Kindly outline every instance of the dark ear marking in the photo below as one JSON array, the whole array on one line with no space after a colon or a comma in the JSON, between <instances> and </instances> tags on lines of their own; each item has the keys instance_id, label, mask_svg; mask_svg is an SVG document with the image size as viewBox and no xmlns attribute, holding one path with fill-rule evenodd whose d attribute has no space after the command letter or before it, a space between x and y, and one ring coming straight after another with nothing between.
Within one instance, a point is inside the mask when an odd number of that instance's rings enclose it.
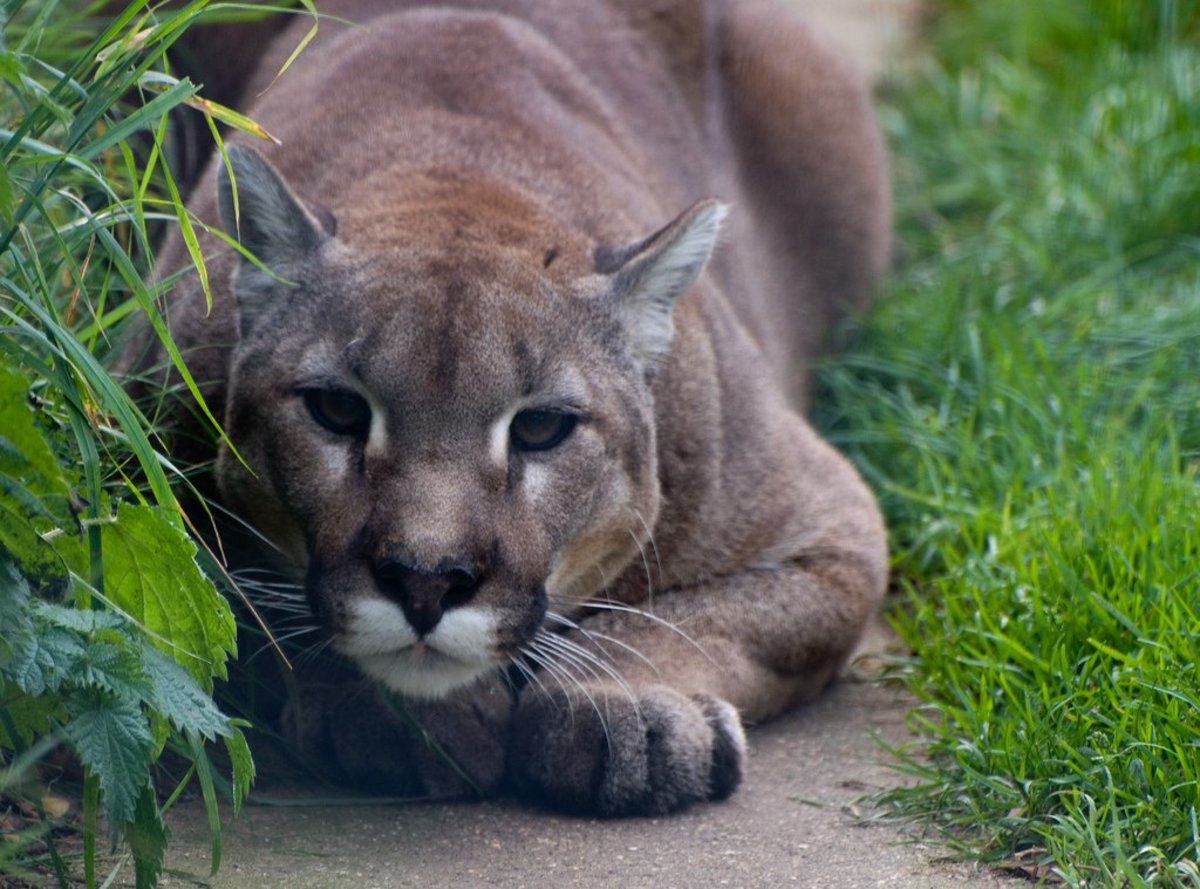
<instances>
[{"instance_id":1,"label":"dark ear marking","mask_svg":"<svg viewBox=\"0 0 1200 889\"><path fill-rule=\"evenodd\" d=\"M666 233L679 220L677 218L645 238L621 245L616 246L608 245L598 245L593 252L593 267L598 274L610 275L616 272L632 258Z\"/></svg>"}]
</instances>

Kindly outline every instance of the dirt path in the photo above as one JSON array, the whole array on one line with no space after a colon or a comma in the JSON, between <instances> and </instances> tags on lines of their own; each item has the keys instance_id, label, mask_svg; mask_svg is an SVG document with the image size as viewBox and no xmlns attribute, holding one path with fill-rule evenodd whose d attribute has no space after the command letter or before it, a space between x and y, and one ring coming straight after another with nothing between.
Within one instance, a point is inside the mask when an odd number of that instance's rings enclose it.
<instances>
[{"instance_id":1,"label":"dirt path","mask_svg":"<svg viewBox=\"0 0 1200 889\"><path fill-rule=\"evenodd\" d=\"M860 797L899 781L869 731L897 743L909 737L903 721L910 703L894 689L845 681L807 709L751 732L752 755L745 786L727 803L697 806L674 817L603 822L548 814L506 802L403 805L334 805L250 806L225 829L223 867L214 884L219 889L368 889L494 887L693 889L700 887L899 887L903 889L1010 889L1018 884L965 863L942 861L937 847L909 842L899 826L861 821ZM193 873L207 873L206 829L202 810L190 802L169 813L174 835L168 866ZM162 886L188 887L189 882L170 876ZM278 788L272 795L299 801Z\"/></svg>"}]
</instances>

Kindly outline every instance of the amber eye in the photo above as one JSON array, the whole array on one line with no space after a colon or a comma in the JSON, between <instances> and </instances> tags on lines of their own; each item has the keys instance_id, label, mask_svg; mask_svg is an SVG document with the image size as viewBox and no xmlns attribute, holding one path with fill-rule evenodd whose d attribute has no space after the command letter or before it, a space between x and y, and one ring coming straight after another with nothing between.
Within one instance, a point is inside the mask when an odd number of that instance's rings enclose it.
<instances>
[{"instance_id":1,"label":"amber eye","mask_svg":"<svg viewBox=\"0 0 1200 889\"><path fill-rule=\"evenodd\" d=\"M571 434L575 427L578 419L575 415L548 410L526 410L515 414L510 427L510 433L513 444L518 450L533 451L549 450L559 445Z\"/></svg>"},{"instance_id":2,"label":"amber eye","mask_svg":"<svg viewBox=\"0 0 1200 889\"><path fill-rule=\"evenodd\" d=\"M341 389L308 389L303 391L304 402L313 419L322 426L337 434L365 437L369 429L371 414L371 410L365 399L358 395Z\"/></svg>"}]
</instances>

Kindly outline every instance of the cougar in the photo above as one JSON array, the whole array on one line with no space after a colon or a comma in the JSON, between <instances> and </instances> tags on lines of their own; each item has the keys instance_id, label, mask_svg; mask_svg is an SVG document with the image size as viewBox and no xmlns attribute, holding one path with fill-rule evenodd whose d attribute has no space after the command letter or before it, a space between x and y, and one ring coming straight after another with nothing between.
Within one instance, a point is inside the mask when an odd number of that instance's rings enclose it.
<instances>
[{"instance_id":1,"label":"cougar","mask_svg":"<svg viewBox=\"0 0 1200 889\"><path fill-rule=\"evenodd\" d=\"M193 214L229 237L206 239L212 310L188 270L163 306L173 334L231 443L211 447L218 500L267 540L258 559L291 576L315 632L348 666L304 676L283 720L297 748L349 782L405 793L512 792L559 809L601 815L661 813L733 793L746 763L744 723L765 720L815 696L839 671L886 587L886 535L872 496L852 467L805 423L806 362L827 346L837 321L866 305L889 255L890 204L883 151L863 84L789 5L733 0L510 0L422 5L392 0L327 0L318 36L276 81L276 75L311 23L306 17L273 31L246 83L244 110L280 141L255 148L241 135L210 161L189 201ZM183 452L200 439L194 407L180 403L165 415ZM125 367L144 376L164 358L147 335ZM191 269L181 239L163 247L160 275Z\"/></svg>"}]
</instances>

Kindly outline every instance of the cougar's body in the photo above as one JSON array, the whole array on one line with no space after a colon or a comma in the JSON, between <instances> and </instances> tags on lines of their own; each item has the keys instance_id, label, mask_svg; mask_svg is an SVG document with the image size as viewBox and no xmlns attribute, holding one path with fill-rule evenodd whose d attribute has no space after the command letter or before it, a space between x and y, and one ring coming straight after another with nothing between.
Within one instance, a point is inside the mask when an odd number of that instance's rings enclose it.
<instances>
[{"instance_id":1,"label":"cougar's body","mask_svg":"<svg viewBox=\"0 0 1200 889\"><path fill-rule=\"evenodd\" d=\"M837 672L883 592L886 572L884 533L872 498L852 469L804 421L805 363L827 343L838 319L865 305L888 256L889 202L882 150L862 84L789 8L763 2L513 2L422 5L382 2L321 2L331 19L283 76L273 78L311 23L303 18L273 34L243 91L243 109L281 142L250 151L238 136L227 168L217 157L193 191L192 211L239 239L273 274L213 243L209 267L214 303L208 316L195 284L180 284L167 307L174 333L245 464L223 448L215 472L222 500L271 539L339 652L405 699L456 764L453 770L421 744L382 696L318 678L289 711L296 743L355 780L412 789L453 790L464 774L486 791L507 785L563 808L611 814L663 811L732 792L742 771L742 719L765 719L814 695ZM159 263L163 274L185 266L183 244L169 242ZM145 369L161 357L145 347L128 363ZM176 410L173 423L185 434L193 412Z\"/></svg>"}]
</instances>

